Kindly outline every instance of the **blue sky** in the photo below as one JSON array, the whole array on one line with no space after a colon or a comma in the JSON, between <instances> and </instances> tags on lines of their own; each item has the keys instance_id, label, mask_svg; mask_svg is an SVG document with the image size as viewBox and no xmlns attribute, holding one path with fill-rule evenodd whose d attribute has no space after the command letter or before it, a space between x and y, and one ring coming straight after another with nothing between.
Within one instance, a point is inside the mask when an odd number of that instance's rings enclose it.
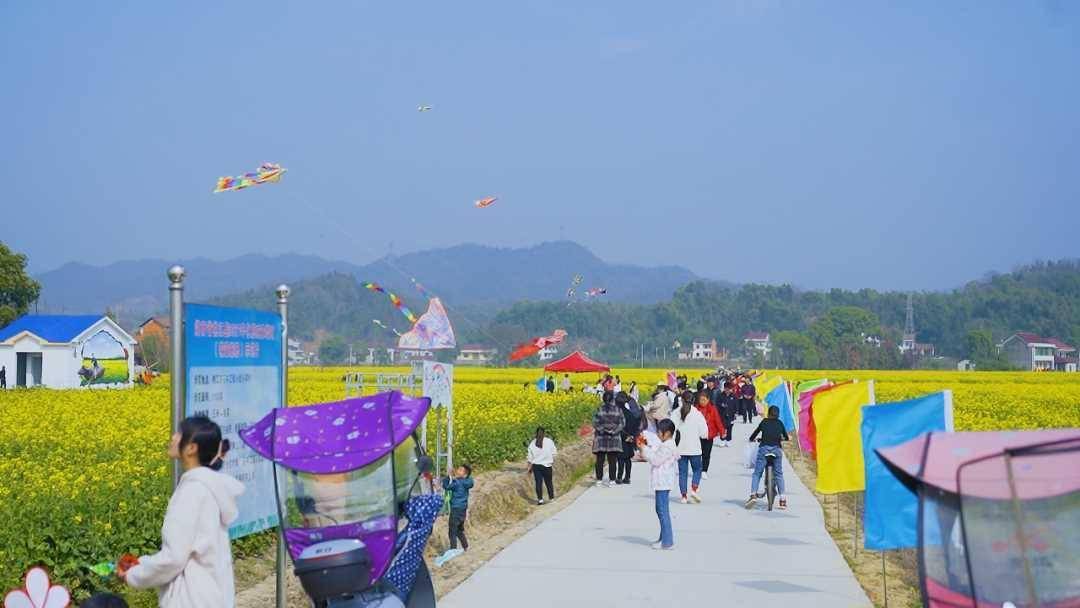
<instances>
[{"instance_id":1,"label":"blue sky","mask_svg":"<svg viewBox=\"0 0 1080 608\"><path fill-rule=\"evenodd\" d=\"M776 0L686 3L513 1L446 3L323 2L307 3L8 2L0 6L0 201L0 240L30 255L34 272L75 260L101 264L121 259L211 257L295 251L364 263L382 254L472 242L503 246L532 244L564 235L611 261L684 265L703 275L739 281L790 282L809 287L943 288L1036 259L1080 256L1080 6L1070 2L797 2ZM229 194L210 194L217 176L247 172L266 160L289 168L282 183ZM481 212L471 202L490 194L501 199Z\"/></svg>"}]
</instances>

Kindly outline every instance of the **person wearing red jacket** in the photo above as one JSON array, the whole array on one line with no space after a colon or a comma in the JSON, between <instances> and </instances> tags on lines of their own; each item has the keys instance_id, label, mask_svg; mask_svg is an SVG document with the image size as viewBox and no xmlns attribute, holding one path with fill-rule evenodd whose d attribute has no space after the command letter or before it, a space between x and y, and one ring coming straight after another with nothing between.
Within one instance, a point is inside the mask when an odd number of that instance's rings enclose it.
<instances>
[{"instance_id":1,"label":"person wearing red jacket","mask_svg":"<svg viewBox=\"0 0 1080 608\"><path fill-rule=\"evenodd\" d=\"M703 391L698 394L696 408L704 417L708 428L708 437L700 439L702 452L702 477L706 479L713 446L713 442L716 437L726 435L726 429L724 423L720 417L716 407L712 403L707 392Z\"/></svg>"}]
</instances>

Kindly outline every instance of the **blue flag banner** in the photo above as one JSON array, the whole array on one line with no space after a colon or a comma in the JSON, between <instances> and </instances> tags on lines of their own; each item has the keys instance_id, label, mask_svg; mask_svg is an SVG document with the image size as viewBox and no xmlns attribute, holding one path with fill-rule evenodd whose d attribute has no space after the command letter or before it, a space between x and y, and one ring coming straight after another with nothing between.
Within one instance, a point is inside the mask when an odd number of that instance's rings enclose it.
<instances>
[{"instance_id":1,"label":"blue flag banner","mask_svg":"<svg viewBox=\"0 0 1080 608\"><path fill-rule=\"evenodd\" d=\"M901 483L888 469L876 453L876 449L899 445L931 431L953 431L952 392L947 390L911 400L862 407L861 430L865 468L865 509L864 516L865 548L871 550L887 550L916 547L918 543L917 532L918 499L916 495Z\"/></svg>"},{"instance_id":2,"label":"blue flag banner","mask_svg":"<svg viewBox=\"0 0 1080 608\"><path fill-rule=\"evenodd\" d=\"M784 425L785 429L790 433L796 429L796 425L793 413L791 396L786 382L782 382L769 392L765 398L765 403L770 406L777 406L779 409L779 418Z\"/></svg>"}]
</instances>

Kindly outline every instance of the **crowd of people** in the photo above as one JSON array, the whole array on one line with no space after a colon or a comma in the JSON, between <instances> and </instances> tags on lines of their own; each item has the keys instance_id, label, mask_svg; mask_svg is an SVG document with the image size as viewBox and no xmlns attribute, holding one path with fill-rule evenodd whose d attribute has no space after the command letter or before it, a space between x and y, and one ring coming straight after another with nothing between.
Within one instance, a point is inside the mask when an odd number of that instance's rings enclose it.
<instances>
[{"instance_id":1,"label":"crowd of people","mask_svg":"<svg viewBox=\"0 0 1080 608\"><path fill-rule=\"evenodd\" d=\"M642 406L636 382L624 385L620 376L604 375L583 390L600 395L601 403L593 418L596 486L609 487L630 484L634 461L649 463L651 485L661 534L652 547L666 550L675 547L669 508L670 494L677 486L680 504L702 503L701 484L708 479L712 448L731 446L731 429L739 418L748 424L758 415L753 380L748 374L721 371L703 376L692 387L685 375L658 382L648 401ZM185 473L170 500L162 530L162 550L136 559L130 564L118 564L116 575L131 587L156 589L163 608L193 608L205 606L232 606L235 595L228 530L238 513L236 500L245 490L241 483L219 471L230 448L217 423L197 415L184 420L170 442L169 456L179 461ZM471 468L464 464L440 482L449 502L449 539L452 552L469 547L464 528L473 481ZM788 436L773 407L750 437L751 441L761 436L748 506L754 502L767 456L774 456L781 508L785 508L779 443ZM527 445L528 470L534 477L537 503L554 500L553 471L557 447L542 427ZM121 598L104 592L83 603L87 606L119 608L125 605ZM544 390L554 392L554 377L544 378ZM562 390L571 390L569 378L565 376Z\"/></svg>"},{"instance_id":2,"label":"crowd of people","mask_svg":"<svg viewBox=\"0 0 1080 608\"><path fill-rule=\"evenodd\" d=\"M719 370L702 376L692 386L687 376L671 376L659 381L646 404L640 405L636 383L629 383L630 390L624 390L619 376L604 375L585 391L601 395L601 405L594 415L593 424L596 486L607 487L629 484L633 461L646 462L650 465L650 489L655 493L655 507L661 530L660 538L652 545L657 549L671 549L674 545L669 508L670 492L677 487L679 504L702 503L701 483L708 478L713 447L729 448L732 443L732 428L739 421L750 425L758 415L756 390L751 375L737 371ZM753 507L768 454L773 456L782 510L788 506L783 491L780 442L788 437L773 407L750 437L751 442L760 439L747 507ZM536 493L541 501L539 482Z\"/></svg>"}]
</instances>

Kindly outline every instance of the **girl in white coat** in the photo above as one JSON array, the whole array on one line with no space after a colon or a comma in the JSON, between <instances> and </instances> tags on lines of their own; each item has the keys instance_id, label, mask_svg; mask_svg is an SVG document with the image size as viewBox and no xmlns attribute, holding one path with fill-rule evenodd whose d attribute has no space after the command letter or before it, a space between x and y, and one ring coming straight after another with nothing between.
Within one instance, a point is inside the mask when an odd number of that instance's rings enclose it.
<instances>
[{"instance_id":1,"label":"girl in white coat","mask_svg":"<svg viewBox=\"0 0 1080 608\"><path fill-rule=\"evenodd\" d=\"M676 400L677 407L671 412L671 418L677 430L678 448L680 457L678 464L679 474L680 502L685 504L690 500L696 503L702 502L698 492L702 474L702 456L701 439L708 438L708 425L703 415L693 407L693 394L689 391L684 391ZM688 469L692 469L692 481L688 490Z\"/></svg>"},{"instance_id":2,"label":"girl in white coat","mask_svg":"<svg viewBox=\"0 0 1080 608\"><path fill-rule=\"evenodd\" d=\"M196 416L184 420L170 443L169 456L181 462L184 472L169 502L162 530L162 548L157 554L140 557L138 564L117 574L133 588L156 588L161 608L234 608L235 592L229 534L229 526L239 514L235 499L245 491L243 485L232 477L219 472L230 444L222 439L220 427L206 417Z\"/></svg>"}]
</instances>

